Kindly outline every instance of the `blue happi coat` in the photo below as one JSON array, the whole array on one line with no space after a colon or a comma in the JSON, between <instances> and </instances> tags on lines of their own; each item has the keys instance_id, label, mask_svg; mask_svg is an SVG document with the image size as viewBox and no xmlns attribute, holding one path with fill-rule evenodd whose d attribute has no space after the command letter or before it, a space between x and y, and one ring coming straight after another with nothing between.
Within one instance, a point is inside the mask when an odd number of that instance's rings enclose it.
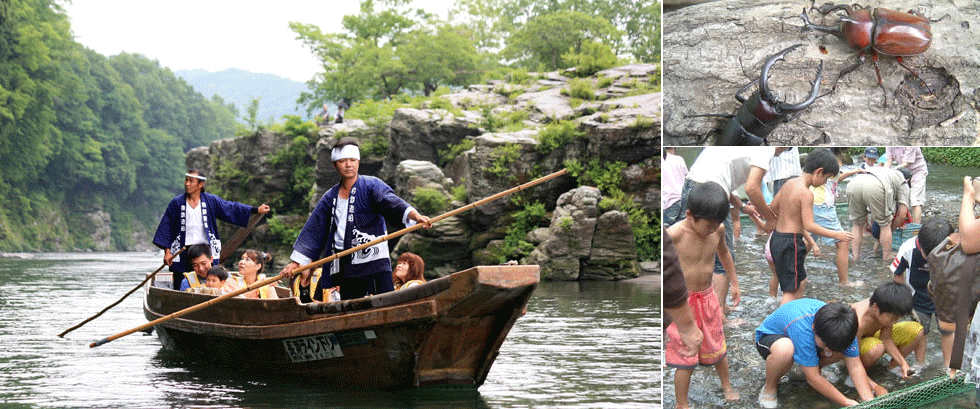
<instances>
[{"instance_id":1,"label":"blue happi coat","mask_svg":"<svg viewBox=\"0 0 980 409\"><path fill-rule=\"evenodd\" d=\"M215 265L219 262L218 257L221 251L221 242L217 230L216 219L243 227L247 226L251 214L258 211L256 207L222 199L221 197L201 191L201 210L205 232L204 235L211 249ZM186 192L172 199L163 215L152 243L162 249L170 249L172 255L185 246L186 232ZM180 273L192 271L181 259L181 255L177 255L169 271Z\"/></svg>"},{"instance_id":2,"label":"blue happi coat","mask_svg":"<svg viewBox=\"0 0 980 409\"><path fill-rule=\"evenodd\" d=\"M395 194L391 187L377 177L359 175L352 188L349 199L343 250L358 246L388 234L385 219L398 220L407 225L411 223L406 216L413 210L409 204ZM293 260L305 264L334 254L333 239L336 227L333 222L333 215L337 203L340 185L337 184L327 191L319 201L307 221L294 244ZM319 281L318 289L331 288L335 284L327 277L342 274L348 277L363 277L378 273L391 273L391 266L389 257L390 251L386 241L364 249L323 266L324 271L330 271L330 275L324 274Z\"/></svg>"}]
</instances>

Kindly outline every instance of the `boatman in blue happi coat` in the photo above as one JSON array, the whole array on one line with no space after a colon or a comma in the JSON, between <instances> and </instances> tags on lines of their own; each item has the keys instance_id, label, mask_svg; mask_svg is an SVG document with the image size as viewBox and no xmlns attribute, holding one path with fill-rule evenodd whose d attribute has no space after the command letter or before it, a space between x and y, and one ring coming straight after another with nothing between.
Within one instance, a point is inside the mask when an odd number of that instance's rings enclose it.
<instances>
[{"instance_id":1,"label":"boatman in blue happi coat","mask_svg":"<svg viewBox=\"0 0 980 409\"><path fill-rule=\"evenodd\" d=\"M221 254L221 242L217 230L216 219L244 227L248 225L250 213L266 213L271 209L266 203L256 207L222 199L223 198L205 192L206 177L199 170L190 170L185 175L184 187L186 192L172 199L163 215L152 243L164 250L164 263L168 265L175 278L193 269L178 256L174 256L182 247L200 243L209 244L213 257L212 266L219 262L217 255ZM174 289L179 289L181 280L174 279Z\"/></svg>"},{"instance_id":2,"label":"boatman in blue happi coat","mask_svg":"<svg viewBox=\"0 0 980 409\"><path fill-rule=\"evenodd\" d=\"M388 234L385 219L400 221L408 227L420 222L430 228L429 217L422 215L402 199L396 196L392 188L378 178L358 174L360 154L355 139L343 139L331 150L331 160L342 181L326 192L318 202L294 244L294 250L290 257L292 261L284 267L281 273L287 278L292 277L295 268L374 240ZM323 300L323 291L339 285L341 298L345 300L393 291L388 242L383 242L333 261L324 267L324 273L319 281L314 298Z\"/></svg>"}]
</instances>

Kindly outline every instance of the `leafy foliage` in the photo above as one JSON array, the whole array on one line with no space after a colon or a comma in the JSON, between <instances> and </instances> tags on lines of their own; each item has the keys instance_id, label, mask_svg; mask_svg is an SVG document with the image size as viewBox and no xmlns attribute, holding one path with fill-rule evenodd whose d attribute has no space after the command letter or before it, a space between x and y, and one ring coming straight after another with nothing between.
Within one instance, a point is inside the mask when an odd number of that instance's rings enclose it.
<instances>
[{"instance_id":1,"label":"leafy foliage","mask_svg":"<svg viewBox=\"0 0 980 409\"><path fill-rule=\"evenodd\" d=\"M515 212L512 216L514 220L508 225L504 242L499 254L499 262L503 262L509 259L519 259L529 254L534 249L534 245L525 240L527 233L539 227L547 227L549 221L546 210L543 204L539 202L534 202L526 205L522 210Z\"/></svg>"},{"instance_id":2,"label":"leafy foliage","mask_svg":"<svg viewBox=\"0 0 980 409\"><path fill-rule=\"evenodd\" d=\"M581 48L581 52L569 52L561 57L570 63L575 69L575 75L579 77L586 77L591 76L600 71L613 67L619 63L618 59L609 45L593 41L586 41Z\"/></svg>"},{"instance_id":3,"label":"leafy foliage","mask_svg":"<svg viewBox=\"0 0 980 409\"><path fill-rule=\"evenodd\" d=\"M587 43L601 42L616 43L621 33L607 20L577 11L564 10L534 18L507 38L507 46L502 53L504 57L517 60L519 65L526 67L542 65L553 71L573 66L573 62L566 58L583 52L583 46Z\"/></svg>"},{"instance_id":4,"label":"leafy foliage","mask_svg":"<svg viewBox=\"0 0 980 409\"><path fill-rule=\"evenodd\" d=\"M154 61L129 53L106 58L74 42L61 3L54 0L4 0L0 5L0 249L19 250L93 248L107 243L94 243L90 235L94 228L88 214L100 211L110 214L111 245L120 250L132 245L130 234L138 224L154 227L160 211L179 188L185 150L231 135L236 124L228 106L205 98Z\"/></svg>"},{"instance_id":5,"label":"leafy foliage","mask_svg":"<svg viewBox=\"0 0 980 409\"><path fill-rule=\"evenodd\" d=\"M407 90L421 91L427 95L442 85L465 85L477 72L476 68L480 60L465 28L437 22L435 17L420 10L403 10L410 0L363 0L359 14L344 16L342 24L344 33L335 34L324 33L316 25L291 22L290 27L304 44L323 61L325 74L308 82L314 92L302 96L300 101L317 108L323 102L345 98L361 100L368 98L386 99Z\"/></svg>"},{"instance_id":6,"label":"leafy foliage","mask_svg":"<svg viewBox=\"0 0 980 409\"><path fill-rule=\"evenodd\" d=\"M415 189L412 203L421 214L441 214L450 207L449 199L444 194L437 189L426 187L419 187Z\"/></svg>"},{"instance_id":7,"label":"leafy foliage","mask_svg":"<svg viewBox=\"0 0 980 409\"><path fill-rule=\"evenodd\" d=\"M546 154L558 148L562 147L575 140L585 136L584 132L578 129L574 123L569 121L561 121L550 124L540 131L537 137L540 143L537 148L541 154Z\"/></svg>"},{"instance_id":8,"label":"leafy foliage","mask_svg":"<svg viewBox=\"0 0 980 409\"><path fill-rule=\"evenodd\" d=\"M921 147L923 155L927 162L932 163L942 163L956 166L971 167L976 167L980 166L980 157L976 153L976 148L958 147ZM863 154L865 148L859 148L859 152L855 154ZM882 149L880 154L885 153Z\"/></svg>"}]
</instances>

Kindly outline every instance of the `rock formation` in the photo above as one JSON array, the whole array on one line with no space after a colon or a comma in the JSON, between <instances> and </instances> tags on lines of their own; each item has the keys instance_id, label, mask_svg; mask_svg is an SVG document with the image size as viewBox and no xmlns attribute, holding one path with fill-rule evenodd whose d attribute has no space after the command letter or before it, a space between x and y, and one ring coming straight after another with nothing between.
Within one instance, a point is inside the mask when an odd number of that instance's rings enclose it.
<instances>
[{"instance_id":1,"label":"rock formation","mask_svg":"<svg viewBox=\"0 0 980 409\"><path fill-rule=\"evenodd\" d=\"M370 125L350 118L342 124L326 124L310 142L309 157L314 183L305 203L275 204L275 200L288 196L294 183L288 169L270 165L270 159L290 144L293 138L265 131L245 137L221 140L187 153L187 165L213 175L209 185L246 204L267 196L275 208L304 208L275 215L276 222L287 229L298 229L320 196L338 180L328 153L342 136L357 138L362 146L360 173L381 177L424 214L435 216L563 168L566 160L600 164L623 163L621 190L650 213L659 212L660 93L647 91L659 67L639 64L606 70L594 78L573 79L558 73L533 74L538 80L516 84L494 81L438 97L452 105L450 109L398 108L387 126ZM520 202L505 198L401 237L392 248L394 254L409 251L424 257L428 276L443 275L474 265L501 261L500 247L514 219L513 214L528 203L540 202L551 212L551 227L537 229L526 240L537 247L526 262L541 262L545 278L610 280L634 277L638 274L636 244L627 214L614 210L599 214L600 190L594 187L580 187L574 178L566 175L520 193ZM568 121L578 136L566 140L542 142L541 131L554 121ZM265 224L253 234L261 244L276 240L276 234ZM510 131L494 125L496 119L516 113L520 119ZM592 96L569 96L572 82L591 90ZM284 242L276 251L282 264L290 250Z\"/></svg>"}]
</instances>

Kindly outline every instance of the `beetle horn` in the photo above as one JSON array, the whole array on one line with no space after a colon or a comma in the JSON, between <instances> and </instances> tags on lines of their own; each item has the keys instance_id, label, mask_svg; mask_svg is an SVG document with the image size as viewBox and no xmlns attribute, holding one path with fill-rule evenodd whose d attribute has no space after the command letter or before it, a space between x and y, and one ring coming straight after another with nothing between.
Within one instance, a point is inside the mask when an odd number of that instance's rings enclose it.
<instances>
[{"instance_id":1,"label":"beetle horn","mask_svg":"<svg viewBox=\"0 0 980 409\"><path fill-rule=\"evenodd\" d=\"M823 61L820 61L816 77L812 83L812 87L809 95L806 100L797 104L779 103L777 106L780 111L787 112L793 112L803 110L813 103L817 98L819 94L823 68Z\"/></svg>"},{"instance_id":2,"label":"beetle horn","mask_svg":"<svg viewBox=\"0 0 980 409\"><path fill-rule=\"evenodd\" d=\"M759 80L759 88L761 96L766 100L771 102L775 99L768 85L769 72L771 68L776 62L780 60L788 53L796 48L801 46L803 44L796 44L778 52L766 60L765 64L763 66Z\"/></svg>"}]
</instances>

